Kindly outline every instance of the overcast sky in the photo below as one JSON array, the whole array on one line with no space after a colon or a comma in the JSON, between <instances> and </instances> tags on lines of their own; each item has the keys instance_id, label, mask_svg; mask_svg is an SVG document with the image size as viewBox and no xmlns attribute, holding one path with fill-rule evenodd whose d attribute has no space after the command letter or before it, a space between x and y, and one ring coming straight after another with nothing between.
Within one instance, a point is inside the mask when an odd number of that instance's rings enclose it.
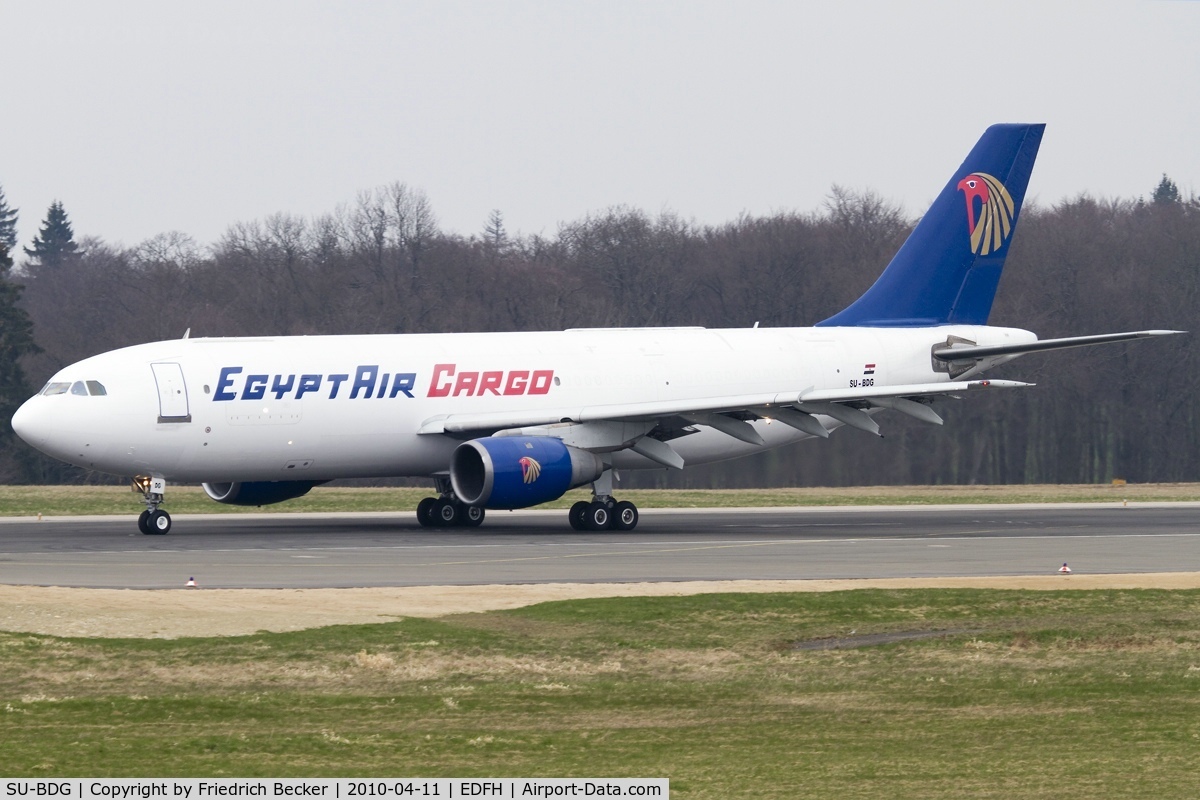
<instances>
[{"instance_id":1,"label":"overcast sky","mask_svg":"<svg viewBox=\"0 0 1200 800\"><path fill-rule=\"evenodd\" d=\"M1029 194L1045 205L1085 192L1104 197L1147 196L1165 171L1185 193L1200 191L1200 2L1177 0L1110 2L656 2L377 2L0 0L0 186L20 214L21 245L28 245L53 198L62 200L77 232L128 245L174 229L211 244L232 224L283 211L312 217L353 201L358 191L400 180L427 193L443 229L472 234L482 230L492 209L501 209L510 232L554 234L558 224L615 205L672 211L701 223L723 223L743 213L820 209L833 184L873 191L921 214L988 123L1048 122Z\"/></svg>"}]
</instances>

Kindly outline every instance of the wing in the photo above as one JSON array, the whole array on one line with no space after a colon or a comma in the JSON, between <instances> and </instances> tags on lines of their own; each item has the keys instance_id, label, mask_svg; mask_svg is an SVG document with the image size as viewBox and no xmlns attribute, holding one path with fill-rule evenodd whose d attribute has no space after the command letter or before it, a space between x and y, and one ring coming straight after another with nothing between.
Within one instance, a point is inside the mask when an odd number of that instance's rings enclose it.
<instances>
[{"instance_id":1,"label":"wing","mask_svg":"<svg viewBox=\"0 0 1200 800\"><path fill-rule=\"evenodd\" d=\"M702 397L680 400L524 409L482 413L441 415L425 420L418 432L423 435L447 435L464 438L492 435L552 436L574 446L600 453L628 448L669 467L683 467L682 458L669 447L670 440L696 432L696 426L707 426L740 441L755 445L766 444L751 422L760 419L776 420L812 436L827 438L830 432L829 420L878 435L880 430L870 411L882 408L892 409L924 421L940 425L943 419L928 405L934 398L993 388L1019 388L1034 384L1005 380L952 380L947 382L825 390L786 390L770 393ZM1025 353L1076 347L1182 333L1178 331L1150 330L983 346L952 340L932 352L933 358L946 364L951 377L1013 358Z\"/></svg>"},{"instance_id":2,"label":"wing","mask_svg":"<svg viewBox=\"0 0 1200 800\"><path fill-rule=\"evenodd\" d=\"M1033 384L1002 380L974 380L847 389L794 391L636 403L614 404L438 416L425 421L418 433L425 435L445 434L468 437L487 435L545 435L557 437L572 445L600 453L629 448L665 466L680 468L684 461L666 444L670 439L695 432L694 425L705 425L741 441L762 446L765 442L748 420L775 419L812 436L828 437L829 431L820 416L879 435L879 427L867 410L874 408L890 408L931 423L941 424L942 420L927 404L932 398L988 389L1025 387Z\"/></svg>"},{"instance_id":3,"label":"wing","mask_svg":"<svg viewBox=\"0 0 1200 800\"><path fill-rule=\"evenodd\" d=\"M1004 380L975 380L952 382L874 387L851 390L815 390L700 398L683 400L585 406L438 416L425 420L419 434L474 433L529 426L607 421L648 421L673 416L707 413L717 414L793 407L866 402L896 398L929 398L988 388L1028 387L1034 384Z\"/></svg>"}]
</instances>

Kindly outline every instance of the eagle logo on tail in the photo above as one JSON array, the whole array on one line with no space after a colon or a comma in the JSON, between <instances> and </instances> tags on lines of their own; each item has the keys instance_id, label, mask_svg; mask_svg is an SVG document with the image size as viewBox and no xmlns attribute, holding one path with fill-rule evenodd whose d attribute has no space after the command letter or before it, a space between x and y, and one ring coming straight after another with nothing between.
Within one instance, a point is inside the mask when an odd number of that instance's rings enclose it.
<instances>
[{"instance_id":1,"label":"eagle logo on tail","mask_svg":"<svg viewBox=\"0 0 1200 800\"><path fill-rule=\"evenodd\" d=\"M1015 204L1009 192L998 179L985 173L972 173L961 180L956 187L965 195L972 253L985 256L999 249L1012 234ZM975 213L978 207L978 219ZM980 202L976 204L977 197Z\"/></svg>"}]
</instances>

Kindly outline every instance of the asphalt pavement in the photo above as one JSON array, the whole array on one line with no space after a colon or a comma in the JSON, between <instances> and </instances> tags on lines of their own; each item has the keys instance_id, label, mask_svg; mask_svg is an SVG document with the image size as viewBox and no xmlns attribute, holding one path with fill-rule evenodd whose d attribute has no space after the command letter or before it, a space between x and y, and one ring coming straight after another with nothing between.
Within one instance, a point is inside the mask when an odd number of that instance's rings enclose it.
<instances>
[{"instance_id":1,"label":"asphalt pavement","mask_svg":"<svg viewBox=\"0 0 1200 800\"><path fill-rule=\"evenodd\" d=\"M1148 503L1144 504L1088 504L688 510L645 510L634 532L578 533L567 527L565 511L490 512L483 528L434 530L419 527L413 514L261 514L176 516L172 532L164 537L139 534L135 516L0 520L0 583L117 588L180 588L191 576L208 588L293 588L517 583L982 576L1052 574L1066 561L1077 574L1200 571L1200 503Z\"/></svg>"}]
</instances>

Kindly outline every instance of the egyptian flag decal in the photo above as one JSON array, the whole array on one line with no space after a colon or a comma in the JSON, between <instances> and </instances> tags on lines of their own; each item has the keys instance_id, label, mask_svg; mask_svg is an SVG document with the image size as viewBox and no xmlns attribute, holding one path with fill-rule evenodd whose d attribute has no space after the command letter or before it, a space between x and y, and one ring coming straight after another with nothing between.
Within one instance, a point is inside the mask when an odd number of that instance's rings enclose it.
<instances>
[{"instance_id":1,"label":"egyptian flag decal","mask_svg":"<svg viewBox=\"0 0 1200 800\"><path fill-rule=\"evenodd\" d=\"M874 375L876 366L873 362L869 364L865 364L863 375Z\"/></svg>"}]
</instances>

